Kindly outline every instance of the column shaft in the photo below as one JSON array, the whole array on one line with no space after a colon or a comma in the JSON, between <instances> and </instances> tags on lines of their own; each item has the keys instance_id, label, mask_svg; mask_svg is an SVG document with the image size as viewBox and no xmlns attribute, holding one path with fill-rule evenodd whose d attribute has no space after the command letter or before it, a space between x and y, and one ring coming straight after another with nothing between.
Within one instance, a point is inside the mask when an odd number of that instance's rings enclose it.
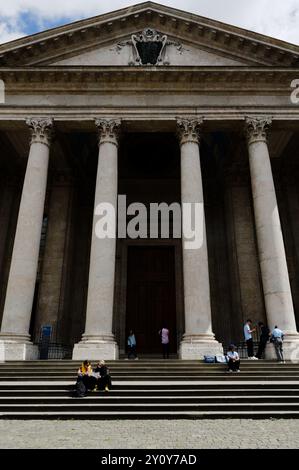
<instances>
[{"instance_id":1,"label":"column shaft","mask_svg":"<svg viewBox=\"0 0 299 470\"><path fill-rule=\"evenodd\" d=\"M259 259L261 271L267 317L270 329L276 325L284 331L286 335L285 349L287 349L285 357L289 356L290 342L297 341L299 337L297 332L287 265L280 220L268 148L266 140L266 132L272 120L266 118L247 118L246 123L252 190L255 218L255 222L259 253Z\"/></svg>"},{"instance_id":2,"label":"column shaft","mask_svg":"<svg viewBox=\"0 0 299 470\"><path fill-rule=\"evenodd\" d=\"M4 310L2 322L0 339L5 341L8 345L13 342L6 354L6 359L20 357L26 359L28 355L36 354L30 346L29 328L34 294L38 262L41 232L47 181L50 139L52 126L52 119L31 119L27 121L32 131L32 138L19 211L17 226L11 263ZM13 343L19 343L19 347Z\"/></svg>"},{"instance_id":3,"label":"column shaft","mask_svg":"<svg viewBox=\"0 0 299 470\"><path fill-rule=\"evenodd\" d=\"M202 121L197 119L183 120L179 119L178 124L181 148L181 196L183 219L183 263L184 285L185 331L181 345L180 352L181 357L185 359L197 358L206 354L214 354L222 351L221 345L215 341L212 329L208 258L202 181L199 150L200 128ZM200 241L199 245L191 245L184 228L190 224L190 212L195 213L195 203L199 212L199 226L195 227Z\"/></svg>"},{"instance_id":4,"label":"column shaft","mask_svg":"<svg viewBox=\"0 0 299 470\"><path fill-rule=\"evenodd\" d=\"M118 151L117 132L120 125L120 121L95 120L99 131L99 154L95 196L93 228L91 246L88 293L85 332L80 343L74 346L73 359L85 359L88 355L88 359L116 359L118 355L118 349L112 331L113 311L115 265L116 235L117 195L118 178L117 173ZM114 209L113 220L110 220L114 232L105 238L99 238L96 229L99 217L99 204L106 204L108 208Z\"/></svg>"}]
</instances>

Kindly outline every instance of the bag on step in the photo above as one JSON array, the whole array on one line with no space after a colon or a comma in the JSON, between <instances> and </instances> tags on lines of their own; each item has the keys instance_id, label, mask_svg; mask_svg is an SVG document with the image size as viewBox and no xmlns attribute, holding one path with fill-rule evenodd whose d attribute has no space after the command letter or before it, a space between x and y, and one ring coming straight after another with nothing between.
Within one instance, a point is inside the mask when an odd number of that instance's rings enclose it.
<instances>
[{"instance_id":1,"label":"bag on step","mask_svg":"<svg viewBox=\"0 0 299 470\"><path fill-rule=\"evenodd\" d=\"M213 356L205 355L204 358L204 362L207 363L215 363L215 356Z\"/></svg>"},{"instance_id":2,"label":"bag on step","mask_svg":"<svg viewBox=\"0 0 299 470\"><path fill-rule=\"evenodd\" d=\"M216 355L215 358L215 362L218 363L227 363L227 359L225 355Z\"/></svg>"},{"instance_id":3,"label":"bag on step","mask_svg":"<svg viewBox=\"0 0 299 470\"><path fill-rule=\"evenodd\" d=\"M86 386L85 385L82 380L78 380L76 384L75 395L77 397L82 397L86 396L87 392Z\"/></svg>"}]
</instances>

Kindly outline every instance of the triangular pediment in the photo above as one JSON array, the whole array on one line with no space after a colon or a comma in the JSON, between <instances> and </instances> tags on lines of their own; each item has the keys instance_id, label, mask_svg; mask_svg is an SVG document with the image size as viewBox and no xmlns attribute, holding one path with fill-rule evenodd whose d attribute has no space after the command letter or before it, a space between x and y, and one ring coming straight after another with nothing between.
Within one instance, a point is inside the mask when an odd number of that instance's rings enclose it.
<instances>
[{"instance_id":1,"label":"triangular pediment","mask_svg":"<svg viewBox=\"0 0 299 470\"><path fill-rule=\"evenodd\" d=\"M156 32L160 39L164 37L163 50L158 65L189 66L297 66L299 59L299 47L294 45L216 21L151 2L146 2L134 6L70 24L4 44L0 48L0 66L42 66L46 65L65 66L121 66L136 65L136 46L132 37L138 37L148 28ZM143 62L138 65L148 66Z\"/></svg>"},{"instance_id":2,"label":"triangular pediment","mask_svg":"<svg viewBox=\"0 0 299 470\"><path fill-rule=\"evenodd\" d=\"M66 66L118 66L139 65L136 59L137 54L131 38L141 33L137 32L136 33L126 37L119 41L85 50L81 52L75 51L69 51L57 61L43 64L45 65ZM165 48L161 57L161 65L180 66L239 66L247 63L240 60L236 60L226 55L222 55L211 50L207 50L186 42L182 42L159 31L159 37L167 36L167 40Z\"/></svg>"}]
</instances>

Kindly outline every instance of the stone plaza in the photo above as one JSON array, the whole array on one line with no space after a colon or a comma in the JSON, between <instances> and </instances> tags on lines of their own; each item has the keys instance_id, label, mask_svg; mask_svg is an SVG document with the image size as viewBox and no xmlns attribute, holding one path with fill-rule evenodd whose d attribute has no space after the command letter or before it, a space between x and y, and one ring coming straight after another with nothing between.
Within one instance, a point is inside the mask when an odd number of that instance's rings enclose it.
<instances>
[{"instance_id":1,"label":"stone plaza","mask_svg":"<svg viewBox=\"0 0 299 470\"><path fill-rule=\"evenodd\" d=\"M132 421L128 420L112 421L35 421L0 421L0 449L7 449L55 449L84 449L88 443L88 448L95 449L250 449L299 449L299 423L298 419L290 420L224 420L145 420ZM234 442L230 442L227 435L230 429L234 435ZM5 431L9 425L10 432L8 436ZM128 432L132 427L135 432Z\"/></svg>"}]
</instances>

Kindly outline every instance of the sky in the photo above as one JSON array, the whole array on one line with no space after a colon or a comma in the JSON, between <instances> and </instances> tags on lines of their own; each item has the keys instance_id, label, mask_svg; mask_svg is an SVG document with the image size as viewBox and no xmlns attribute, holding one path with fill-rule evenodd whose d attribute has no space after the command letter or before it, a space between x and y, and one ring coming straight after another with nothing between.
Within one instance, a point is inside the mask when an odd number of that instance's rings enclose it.
<instances>
[{"instance_id":1,"label":"sky","mask_svg":"<svg viewBox=\"0 0 299 470\"><path fill-rule=\"evenodd\" d=\"M261 33L299 45L299 0L164 0L160 0L159 3L194 13ZM0 44L9 41L67 23L97 15L142 2L137 0L57 0L0 0Z\"/></svg>"}]
</instances>

